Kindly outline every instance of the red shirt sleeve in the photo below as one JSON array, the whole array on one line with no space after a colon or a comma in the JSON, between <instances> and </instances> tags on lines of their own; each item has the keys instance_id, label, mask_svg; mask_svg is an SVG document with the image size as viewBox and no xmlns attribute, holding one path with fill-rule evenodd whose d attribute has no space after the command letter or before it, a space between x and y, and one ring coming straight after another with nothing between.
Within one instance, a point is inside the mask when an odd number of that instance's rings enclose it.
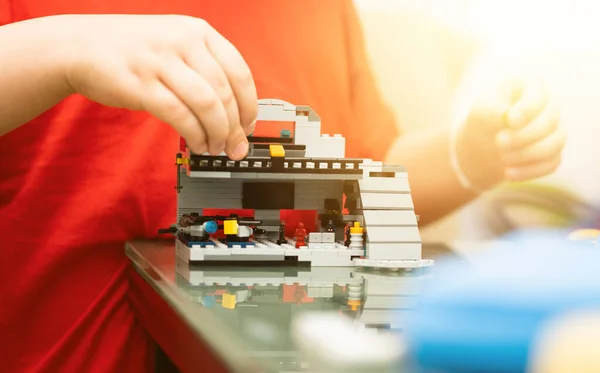
<instances>
[{"instance_id":1,"label":"red shirt sleeve","mask_svg":"<svg viewBox=\"0 0 600 373\"><path fill-rule=\"evenodd\" d=\"M5 25L12 22L12 11L11 0L0 0L0 26Z\"/></svg>"},{"instance_id":2,"label":"red shirt sleeve","mask_svg":"<svg viewBox=\"0 0 600 373\"><path fill-rule=\"evenodd\" d=\"M346 133L347 143L346 153L348 157L370 158L376 161L383 161L386 154L400 134L397 125L395 116L382 97L371 69L366 50L363 32L359 17L352 1L346 1L344 12L346 24L347 46L349 72L350 96L352 115L352 122Z\"/></svg>"}]
</instances>

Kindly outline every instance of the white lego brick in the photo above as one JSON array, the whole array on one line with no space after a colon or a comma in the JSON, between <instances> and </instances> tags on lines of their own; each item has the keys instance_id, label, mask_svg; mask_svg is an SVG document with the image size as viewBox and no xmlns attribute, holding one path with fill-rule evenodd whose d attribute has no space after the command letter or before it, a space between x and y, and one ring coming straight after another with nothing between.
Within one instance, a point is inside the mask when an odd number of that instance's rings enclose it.
<instances>
[{"instance_id":1,"label":"white lego brick","mask_svg":"<svg viewBox=\"0 0 600 373\"><path fill-rule=\"evenodd\" d=\"M393 227L369 226L367 230L368 243L381 242L416 242L420 243L421 239L418 227L414 226L410 227Z\"/></svg>"},{"instance_id":2,"label":"white lego brick","mask_svg":"<svg viewBox=\"0 0 600 373\"><path fill-rule=\"evenodd\" d=\"M245 302L248 298L249 294L249 290L238 290L240 291L236 291L236 300L238 303Z\"/></svg>"},{"instance_id":3,"label":"white lego brick","mask_svg":"<svg viewBox=\"0 0 600 373\"><path fill-rule=\"evenodd\" d=\"M315 122L301 123L297 122L295 126L294 134L295 144L301 144L306 145L306 156L310 157L309 153L309 149L315 142L319 141L321 134L321 127L319 122Z\"/></svg>"},{"instance_id":4,"label":"white lego brick","mask_svg":"<svg viewBox=\"0 0 600 373\"><path fill-rule=\"evenodd\" d=\"M200 248L193 248L193 247L188 249L189 255L189 261L200 261L204 260L204 250Z\"/></svg>"},{"instance_id":5,"label":"white lego brick","mask_svg":"<svg viewBox=\"0 0 600 373\"><path fill-rule=\"evenodd\" d=\"M416 216L413 210L363 210L364 221L366 226L370 227L375 226L413 226L417 225L417 221Z\"/></svg>"},{"instance_id":6,"label":"white lego brick","mask_svg":"<svg viewBox=\"0 0 600 373\"><path fill-rule=\"evenodd\" d=\"M187 174L191 178L212 178L216 179L231 178L231 172L217 171L192 171Z\"/></svg>"},{"instance_id":7,"label":"white lego brick","mask_svg":"<svg viewBox=\"0 0 600 373\"><path fill-rule=\"evenodd\" d=\"M422 247L420 243L367 243L366 258L373 260L420 260L422 256Z\"/></svg>"},{"instance_id":8,"label":"white lego brick","mask_svg":"<svg viewBox=\"0 0 600 373\"><path fill-rule=\"evenodd\" d=\"M291 256L299 256L300 252L300 250L298 250L292 247L284 249L284 254L286 257ZM289 246L291 246L290 244Z\"/></svg>"},{"instance_id":9,"label":"white lego brick","mask_svg":"<svg viewBox=\"0 0 600 373\"><path fill-rule=\"evenodd\" d=\"M275 105L284 107L281 109L288 111L296 111L296 106L290 103L283 100L277 99L262 99L258 100L258 105Z\"/></svg>"},{"instance_id":10,"label":"white lego brick","mask_svg":"<svg viewBox=\"0 0 600 373\"><path fill-rule=\"evenodd\" d=\"M432 274L413 276L397 276L393 277L386 274L379 274L360 272L360 277L365 280L368 288L368 295L403 296L413 296L421 294L425 290L432 279Z\"/></svg>"},{"instance_id":11,"label":"white lego brick","mask_svg":"<svg viewBox=\"0 0 600 373\"><path fill-rule=\"evenodd\" d=\"M249 247L245 248L237 248L231 249L231 255L263 255L267 256L278 255L284 255L284 249L264 248L254 248Z\"/></svg>"},{"instance_id":12,"label":"white lego brick","mask_svg":"<svg viewBox=\"0 0 600 373\"><path fill-rule=\"evenodd\" d=\"M410 194L399 194L377 193L361 193L360 197L363 210L364 209L414 209L412 198Z\"/></svg>"},{"instance_id":13,"label":"white lego brick","mask_svg":"<svg viewBox=\"0 0 600 373\"><path fill-rule=\"evenodd\" d=\"M334 243L321 243L311 244L309 243L308 247L309 249L324 250L336 250L337 248L336 244Z\"/></svg>"},{"instance_id":14,"label":"white lego brick","mask_svg":"<svg viewBox=\"0 0 600 373\"><path fill-rule=\"evenodd\" d=\"M333 298L334 292L334 288L332 287L321 287L320 290L320 294L321 298Z\"/></svg>"},{"instance_id":15,"label":"white lego brick","mask_svg":"<svg viewBox=\"0 0 600 373\"><path fill-rule=\"evenodd\" d=\"M359 165L359 168L363 170L363 178L368 178L371 171L372 172L382 172L383 164L382 162L377 162L370 160L364 160L362 164Z\"/></svg>"},{"instance_id":16,"label":"white lego brick","mask_svg":"<svg viewBox=\"0 0 600 373\"><path fill-rule=\"evenodd\" d=\"M349 255L339 255L338 250L311 250L311 265L315 267L324 267L347 266L352 266Z\"/></svg>"},{"instance_id":17,"label":"white lego brick","mask_svg":"<svg viewBox=\"0 0 600 373\"><path fill-rule=\"evenodd\" d=\"M178 239L176 239L175 247L176 249L176 256L183 260L185 262L189 262L190 260L190 252L189 248L185 245Z\"/></svg>"},{"instance_id":18,"label":"white lego brick","mask_svg":"<svg viewBox=\"0 0 600 373\"><path fill-rule=\"evenodd\" d=\"M323 158L345 158L345 146L346 142L345 138L340 135L336 135L332 137L328 135L322 135L318 138L313 140L310 144L306 149L306 157Z\"/></svg>"},{"instance_id":19,"label":"white lego brick","mask_svg":"<svg viewBox=\"0 0 600 373\"><path fill-rule=\"evenodd\" d=\"M203 248L197 250L202 250L205 256L230 256L232 251L232 249L228 248Z\"/></svg>"},{"instance_id":20,"label":"white lego brick","mask_svg":"<svg viewBox=\"0 0 600 373\"><path fill-rule=\"evenodd\" d=\"M313 250L297 250L298 252L298 261L303 262L310 262L312 259L312 254Z\"/></svg>"},{"instance_id":21,"label":"white lego brick","mask_svg":"<svg viewBox=\"0 0 600 373\"><path fill-rule=\"evenodd\" d=\"M361 256L365 255L365 251L362 249L347 249L349 254L352 256Z\"/></svg>"},{"instance_id":22,"label":"white lego brick","mask_svg":"<svg viewBox=\"0 0 600 373\"><path fill-rule=\"evenodd\" d=\"M313 232L309 233L309 240L308 238L309 243L319 243L323 242L322 239L322 233L318 232Z\"/></svg>"},{"instance_id":23,"label":"white lego brick","mask_svg":"<svg viewBox=\"0 0 600 373\"><path fill-rule=\"evenodd\" d=\"M335 241L335 233L331 232L323 232L322 235L322 242L325 243L334 243Z\"/></svg>"},{"instance_id":24,"label":"white lego brick","mask_svg":"<svg viewBox=\"0 0 600 373\"><path fill-rule=\"evenodd\" d=\"M368 294L363 308L366 309L396 309L400 308L405 309L411 309L416 307L417 303L417 297L407 296L380 296Z\"/></svg>"},{"instance_id":25,"label":"white lego brick","mask_svg":"<svg viewBox=\"0 0 600 373\"><path fill-rule=\"evenodd\" d=\"M321 289L320 287L316 287L311 284L310 283L307 287L307 296L313 298L321 298Z\"/></svg>"},{"instance_id":26,"label":"white lego brick","mask_svg":"<svg viewBox=\"0 0 600 373\"><path fill-rule=\"evenodd\" d=\"M284 107L280 105L259 105L258 110L257 121L271 121L294 122L296 119L296 110L284 110Z\"/></svg>"},{"instance_id":27,"label":"white lego brick","mask_svg":"<svg viewBox=\"0 0 600 373\"><path fill-rule=\"evenodd\" d=\"M434 265L434 261L430 259L412 260L382 260L360 259L355 259L354 262L357 267L377 268L388 269L410 269L430 267Z\"/></svg>"},{"instance_id":28,"label":"white lego brick","mask_svg":"<svg viewBox=\"0 0 600 373\"><path fill-rule=\"evenodd\" d=\"M369 177L359 181L359 187L361 192L377 192L400 193L410 193L410 186L407 178L397 178L375 177Z\"/></svg>"}]
</instances>

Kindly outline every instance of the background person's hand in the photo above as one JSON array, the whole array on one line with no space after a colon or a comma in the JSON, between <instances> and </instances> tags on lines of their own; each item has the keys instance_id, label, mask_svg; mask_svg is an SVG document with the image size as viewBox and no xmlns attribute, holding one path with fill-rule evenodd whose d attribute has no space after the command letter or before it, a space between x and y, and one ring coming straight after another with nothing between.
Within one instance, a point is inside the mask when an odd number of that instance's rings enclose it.
<instances>
[{"instance_id":1,"label":"background person's hand","mask_svg":"<svg viewBox=\"0 0 600 373\"><path fill-rule=\"evenodd\" d=\"M147 111L176 129L195 153L209 152L216 155L224 150L231 159L239 160L246 156L248 148L246 135L252 132L258 109L256 88L249 68L235 47L203 20L186 16L168 15L70 15L57 17L62 29L69 35L65 50L68 62L66 77L74 90L99 103L111 106Z\"/></svg>"},{"instance_id":2,"label":"background person's hand","mask_svg":"<svg viewBox=\"0 0 600 373\"><path fill-rule=\"evenodd\" d=\"M480 99L470 112L468 118L458 130L455 143L458 163L467 179L477 188L488 188L503 181L524 181L551 174L560 164L562 151L566 141L566 135L559 125L560 116L558 105L552 100L546 87L539 81L534 80L528 81L514 79L495 89Z\"/></svg>"}]
</instances>

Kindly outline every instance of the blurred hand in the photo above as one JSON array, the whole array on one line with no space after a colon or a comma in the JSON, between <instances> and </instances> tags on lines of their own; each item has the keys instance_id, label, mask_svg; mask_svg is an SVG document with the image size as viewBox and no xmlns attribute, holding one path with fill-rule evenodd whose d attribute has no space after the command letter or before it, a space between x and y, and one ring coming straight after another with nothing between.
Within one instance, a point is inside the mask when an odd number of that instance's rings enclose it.
<instances>
[{"instance_id":1,"label":"blurred hand","mask_svg":"<svg viewBox=\"0 0 600 373\"><path fill-rule=\"evenodd\" d=\"M177 130L195 153L209 152L216 155L225 150L230 158L237 160L244 158L248 148L246 135L252 132L258 109L256 89L249 67L234 46L203 20L185 16L161 15L70 15L61 17L58 24L68 35L65 52L68 56L66 74L67 80L74 90L99 103L111 106L147 111Z\"/></svg>"},{"instance_id":2,"label":"blurred hand","mask_svg":"<svg viewBox=\"0 0 600 373\"><path fill-rule=\"evenodd\" d=\"M472 109L465 123L459 128L456 140L458 163L469 180L478 188L488 188L503 181L524 181L544 176L553 172L560 164L562 151L566 141L566 135L559 125L560 116L558 106L551 98L545 86L539 81L512 80L485 95Z\"/></svg>"}]
</instances>

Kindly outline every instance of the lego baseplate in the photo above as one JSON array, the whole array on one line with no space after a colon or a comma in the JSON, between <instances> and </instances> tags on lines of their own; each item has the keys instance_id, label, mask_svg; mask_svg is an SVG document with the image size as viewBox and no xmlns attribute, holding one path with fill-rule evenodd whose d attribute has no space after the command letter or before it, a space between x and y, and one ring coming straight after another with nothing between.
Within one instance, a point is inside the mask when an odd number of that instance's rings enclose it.
<instances>
[{"instance_id":1,"label":"lego baseplate","mask_svg":"<svg viewBox=\"0 0 600 373\"><path fill-rule=\"evenodd\" d=\"M325 267L329 266L342 267L354 267L353 259L358 258L364 255L364 250L351 250L343 245L336 243L316 249L305 247L297 248L291 243L279 245L271 241L254 241L255 246L246 248L236 247L229 248L224 244L215 240L214 246L202 247L198 245L188 246L177 238L176 243L176 251L179 258L189 263L216 264L238 262L244 263L255 262L285 263L289 265L300 264L310 265L314 267Z\"/></svg>"},{"instance_id":2,"label":"lego baseplate","mask_svg":"<svg viewBox=\"0 0 600 373\"><path fill-rule=\"evenodd\" d=\"M246 264L250 262L269 262L274 263L279 262L289 265L300 264L309 265L315 267L359 267L389 269L413 269L430 267L434 265L434 261L430 259L410 260L383 260L361 259L364 254L364 250L352 250L339 243L333 243L317 248L309 248L305 246L297 249L291 243L279 245L271 241L253 241L254 247L237 247L229 248L224 244L216 240L212 241L215 245L203 247L195 244L191 247L177 238L176 243L176 252L178 257L186 263L216 264L238 262Z\"/></svg>"}]
</instances>

